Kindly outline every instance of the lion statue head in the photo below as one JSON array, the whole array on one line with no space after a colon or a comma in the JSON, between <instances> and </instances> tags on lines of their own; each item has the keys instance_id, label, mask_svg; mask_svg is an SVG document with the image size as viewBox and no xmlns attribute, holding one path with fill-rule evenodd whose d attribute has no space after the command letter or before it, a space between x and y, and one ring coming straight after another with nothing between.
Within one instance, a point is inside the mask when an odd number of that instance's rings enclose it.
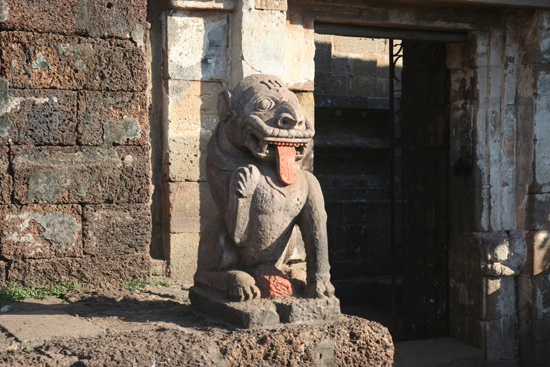
<instances>
[{"instance_id":1,"label":"lion statue head","mask_svg":"<svg viewBox=\"0 0 550 367\"><path fill-rule=\"evenodd\" d=\"M233 153L243 158L242 154L252 154L255 159L264 163L277 163L279 177L284 184L292 184L295 176L294 169L296 163L300 163L311 151L314 132L313 124L301 114L299 102L295 94L289 90L277 76L259 74L248 76L241 81L231 90L227 90L220 93L218 101L219 124L217 129L224 132L217 132L225 136L227 140L224 145L229 152L234 147L238 150Z\"/></svg>"}]
</instances>

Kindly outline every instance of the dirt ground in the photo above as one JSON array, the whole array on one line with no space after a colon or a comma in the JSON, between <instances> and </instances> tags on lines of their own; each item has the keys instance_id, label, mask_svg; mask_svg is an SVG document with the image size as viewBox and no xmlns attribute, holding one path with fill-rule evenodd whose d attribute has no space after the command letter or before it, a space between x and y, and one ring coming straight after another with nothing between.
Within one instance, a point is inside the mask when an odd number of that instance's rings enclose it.
<instances>
[{"instance_id":1,"label":"dirt ground","mask_svg":"<svg viewBox=\"0 0 550 367\"><path fill-rule=\"evenodd\" d=\"M30 300L12 304L12 314L29 312L47 315L56 314L67 314L88 322L102 329L101 335L92 337L68 337L22 343L3 328L0 334L0 366L69 366L73 367L116 366L147 367L170 366L295 366L364 365L368 359L370 365L390 366L393 355L393 346L389 332L379 324L354 317L344 317L341 321L286 326L278 328L255 330L241 330L193 311L182 287L177 284L170 288L162 289L145 286L133 292L122 288L97 291L72 291L66 294L64 299L52 298L46 301ZM56 330L49 330L51 334L56 334Z\"/></svg>"}]
</instances>

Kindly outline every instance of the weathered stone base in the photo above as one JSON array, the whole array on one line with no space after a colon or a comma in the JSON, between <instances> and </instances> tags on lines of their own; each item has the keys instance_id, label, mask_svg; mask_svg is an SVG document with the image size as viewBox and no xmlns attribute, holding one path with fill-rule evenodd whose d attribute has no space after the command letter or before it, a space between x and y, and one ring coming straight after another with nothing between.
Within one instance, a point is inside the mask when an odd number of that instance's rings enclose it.
<instances>
[{"instance_id":1,"label":"weathered stone base","mask_svg":"<svg viewBox=\"0 0 550 367\"><path fill-rule=\"evenodd\" d=\"M10 353L0 356L0 366L29 366L33 365L50 366L71 364L85 367L108 366L127 366L129 359L135 366L146 366L157 365L182 366L207 366L226 367L249 366L365 366L374 367L379 366L392 367L394 348L390 334L386 328L375 322L351 316L344 316L337 321L333 321L299 324L289 324L267 329L245 329L229 330L225 328L211 327L193 331L187 328L161 328L120 333L108 333L99 337L89 337L85 339L67 339L46 341L39 351L48 350L31 360L32 352ZM140 347L135 347L138 340Z\"/></svg>"},{"instance_id":2,"label":"weathered stone base","mask_svg":"<svg viewBox=\"0 0 550 367\"><path fill-rule=\"evenodd\" d=\"M216 292L195 286L190 289L189 296L193 308L198 311L244 328L250 328L272 326L281 323L296 323L322 321L336 320L341 318L340 303L336 297L325 299L312 299L289 297L275 300L259 299L243 302L232 302Z\"/></svg>"}]
</instances>

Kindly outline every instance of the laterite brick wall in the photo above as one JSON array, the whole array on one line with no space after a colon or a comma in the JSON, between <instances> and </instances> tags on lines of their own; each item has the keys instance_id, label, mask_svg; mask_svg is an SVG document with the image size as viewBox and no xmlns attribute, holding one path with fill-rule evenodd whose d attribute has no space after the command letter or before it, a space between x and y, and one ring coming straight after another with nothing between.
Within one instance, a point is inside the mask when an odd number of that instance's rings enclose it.
<instances>
[{"instance_id":1,"label":"laterite brick wall","mask_svg":"<svg viewBox=\"0 0 550 367\"><path fill-rule=\"evenodd\" d=\"M151 180L146 56L145 49L147 2L143 0L62 0L53 1L0 0L0 281L45 284L72 277L96 287L115 285L131 276L147 276L150 268L149 250L151 238Z\"/></svg>"}]
</instances>

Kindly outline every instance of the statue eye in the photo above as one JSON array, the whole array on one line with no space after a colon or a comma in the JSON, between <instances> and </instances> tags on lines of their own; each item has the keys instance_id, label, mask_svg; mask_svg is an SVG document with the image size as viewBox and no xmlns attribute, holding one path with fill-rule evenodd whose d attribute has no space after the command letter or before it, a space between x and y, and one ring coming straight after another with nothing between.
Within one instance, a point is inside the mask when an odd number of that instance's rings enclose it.
<instances>
[{"instance_id":1,"label":"statue eye","mask_svg":"<svg viewBox=\"0 0 550 367\"><path fill-rule=\"evenodd\" d=\"M271 109L275 106L275 103L272 99L264 97L265 98L260 98L255 104L255 109L259 111L267 111Z\"/></svg>"}]
</instances>

